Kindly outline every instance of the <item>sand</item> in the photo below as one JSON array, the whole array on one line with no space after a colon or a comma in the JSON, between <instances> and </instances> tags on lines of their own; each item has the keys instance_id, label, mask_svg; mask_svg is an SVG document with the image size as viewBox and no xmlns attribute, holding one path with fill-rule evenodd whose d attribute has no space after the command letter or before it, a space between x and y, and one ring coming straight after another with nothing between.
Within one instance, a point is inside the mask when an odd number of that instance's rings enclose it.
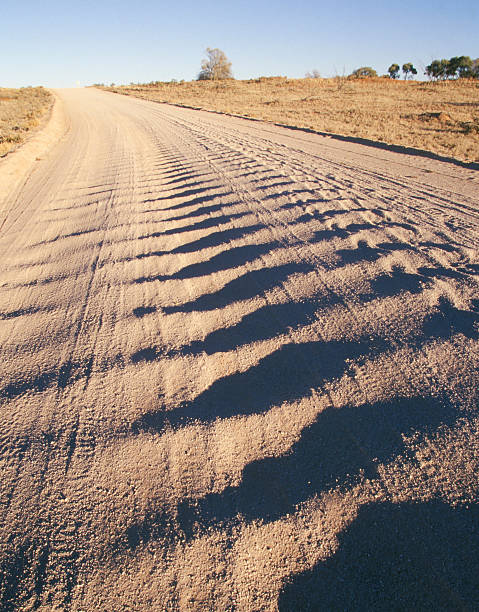
<instances>
[{"instance_id":1,"label":"sand","mask_svg":"<svg viewBox=\"0 0 479 612\"><path fill-rule=\"evenodd\" d=\"M478 415L479 383L479 176L477 171L417 156L405 155L240 119L163 105L94 90L59 90L67 133L37 161L31 161L24 182L10 186L0 217L0 416L0 608L4 610L262 610L479 609Z\"/></svg>"}]
</instances>

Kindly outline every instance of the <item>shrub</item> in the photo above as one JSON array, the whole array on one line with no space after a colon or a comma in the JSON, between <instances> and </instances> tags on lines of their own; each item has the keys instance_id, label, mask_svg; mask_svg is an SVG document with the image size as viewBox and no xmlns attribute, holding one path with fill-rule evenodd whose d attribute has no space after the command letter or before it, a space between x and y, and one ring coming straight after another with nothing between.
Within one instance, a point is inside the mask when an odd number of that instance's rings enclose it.
<instances>
[{"instance_id":1,"label":"shrub","mask_svg":"<svg viewBox=\"0 0 479 612\"><path fill-rule=\"evenodd\" d=\"M369 67L361 67L353 71L353 72L351 76L358 78L364 78L377 77L377 73L373 68Z\"/></svg>"}]
</instances>

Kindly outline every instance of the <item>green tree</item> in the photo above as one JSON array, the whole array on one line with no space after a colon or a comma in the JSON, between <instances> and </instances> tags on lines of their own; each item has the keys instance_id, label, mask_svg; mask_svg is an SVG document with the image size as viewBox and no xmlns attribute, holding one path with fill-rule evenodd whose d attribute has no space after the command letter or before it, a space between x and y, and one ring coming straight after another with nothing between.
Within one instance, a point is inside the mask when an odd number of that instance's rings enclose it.
<instances>
[{"instance_id":1,"label":"green tree","mask_svg":"<svg viewBox=\"0 0 479 612\"><path fill-rule=\"evenodd\" d=\"M364 78L377 77L377 73L373 68L369 67L361 67L353 71L352 76L356 77L357 78Z\"/></svg>"},{"instance_id":2,"label":"green tree","mask_svg":"<svg viewBox=\"0 0 479 612\"><path fill-rule=\"evenodd\" d=\"M398 79L399 77L400 66L397 64L393 64L388 68L388 72L391 78L394 79Z\"/></svg>"},{"instance_id":3,"label":"green tree","mask_svg":"<svg viewBox=\"0 0 479 612\"><path fill-rule=\"evenodd\" d=\"M446 79L448 75L449 65L449 60L445 59L441 59L440 61L439 59L440 71L440 78L445 79Z\"/></svg>"},{"instance_id":4,"label":"green tree","mask_svg":"<svg viewBox=\"0 0 479 612\"><path fill-rule=\"evenodd\" d=\"M425 69L425 74L430 78L435 80L439 79L456 78L477 78L479 75L478 64L478 60L473 60L468 56L454 56L448 60L444 59L438 60L433 60Z\"/></svg>"},{"instance_id":5,"label":"green tree","mask_svg":"<svg viewBox=\"0 0 479 612\"><path fill-rule=\"evenodd\" d=\"M430 79L437 80L444 77L444 71L445 73L444 67L441 60L433 60L425 69L425 73ZM447 61L446 59L442 61Z\"/></svg>"},{"instance_id":6,"label":"green tree","mask_svg":"<svg viewBox=\"0 0 479 612\"><path fill-rule=\"evenodd\" d=\"M207 59L203 60L201 64L201 70L198 76L198 80L216 80L233 78L231 67L231 63L222 50L215 48L214 49L206 48Z\"/></svg>"},{"instance_id":7,"label":"green tree","mask_svg":"<svg viewBox=\"0 0 479 612\"><path fill-rule=\"evenodd\" d=\"M460 58L456 56L451 58L450 58L446 72L447 76L451 78L453 78L457 76L457 72L459 67L460 59Z\"/></svg>"},{"instance_id":8,"label":"green tree","mask_svg":"<svg viewBox=\"0 0 479 612\"><path fill-rule=\"evenodd\" d=\"M453 57L449 60L449 64L447 72L449 76L459 78L466 78L472 75L473 62L469 56L459 56L457 57Z\"/></svg>"},{"instance_id":9,"label":"green tree","mask_svg":"<svg viewBox=\"0 0 479 612\"><path fill-rule=\"evenodd\" d=\"M403 64L402 68L406 81L409 77L410 74L412 76L417 75L417 71L413 65L411 62Z\"/></svg>"}]
</instances>

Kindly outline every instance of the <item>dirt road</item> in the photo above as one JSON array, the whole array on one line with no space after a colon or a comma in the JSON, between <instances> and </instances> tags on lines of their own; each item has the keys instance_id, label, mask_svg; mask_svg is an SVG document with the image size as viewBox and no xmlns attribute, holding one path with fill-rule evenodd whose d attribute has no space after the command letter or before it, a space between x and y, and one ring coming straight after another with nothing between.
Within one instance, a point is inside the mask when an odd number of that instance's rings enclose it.
<instances>
[{"instance_id":1,"label":"dirt road","mask_svg":"<svg viewBox=\"0 0 479 612\"><path fill-rule=\"evenodd\" d=\"M479 609L479 515L478 511L479 427L479 172L448 163L361 146L245 120L151 103L93 90L60 91L69 128L59 144L33 166L25 184L8 198L0 213L0 451L1 479L0 606L2 610L242 610Z\"/></svg>"}]
</instances>

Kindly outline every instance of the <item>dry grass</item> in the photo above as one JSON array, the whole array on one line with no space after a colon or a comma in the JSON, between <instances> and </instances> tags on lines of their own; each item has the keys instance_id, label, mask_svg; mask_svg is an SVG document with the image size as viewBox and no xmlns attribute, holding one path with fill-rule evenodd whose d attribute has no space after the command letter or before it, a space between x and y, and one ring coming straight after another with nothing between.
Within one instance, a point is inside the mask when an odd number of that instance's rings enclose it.
<instances>
[{"instance_id":1,"label":"dry grass","mask_svg":"<svg viewBox=\"0 0 479 612\"><path fill-rule=\"evenodd\" d=\"M51 107L53 100L52 95L45 89L41 87L26 87L28 88L14 89L0 88L0 156L5 155L25 140L31 130L38 126L46 113Z\"/></svg>"},{"instance_id":2,"label":"dry grass","mask_svg":"<svg viewBox=\"0 0 479 612\"><path fill-rule=\"evenodd\" d=\"M103 88L111 91L157 101L166 102L252 117L283 124L421 149L469 162L479 162L479 81L467 80L436 83L395 81L381 78L375 79L289 79L281 77L263 78L253 80L213 82L213 81L169 83Z\"/></svg>"}]
</instances>

